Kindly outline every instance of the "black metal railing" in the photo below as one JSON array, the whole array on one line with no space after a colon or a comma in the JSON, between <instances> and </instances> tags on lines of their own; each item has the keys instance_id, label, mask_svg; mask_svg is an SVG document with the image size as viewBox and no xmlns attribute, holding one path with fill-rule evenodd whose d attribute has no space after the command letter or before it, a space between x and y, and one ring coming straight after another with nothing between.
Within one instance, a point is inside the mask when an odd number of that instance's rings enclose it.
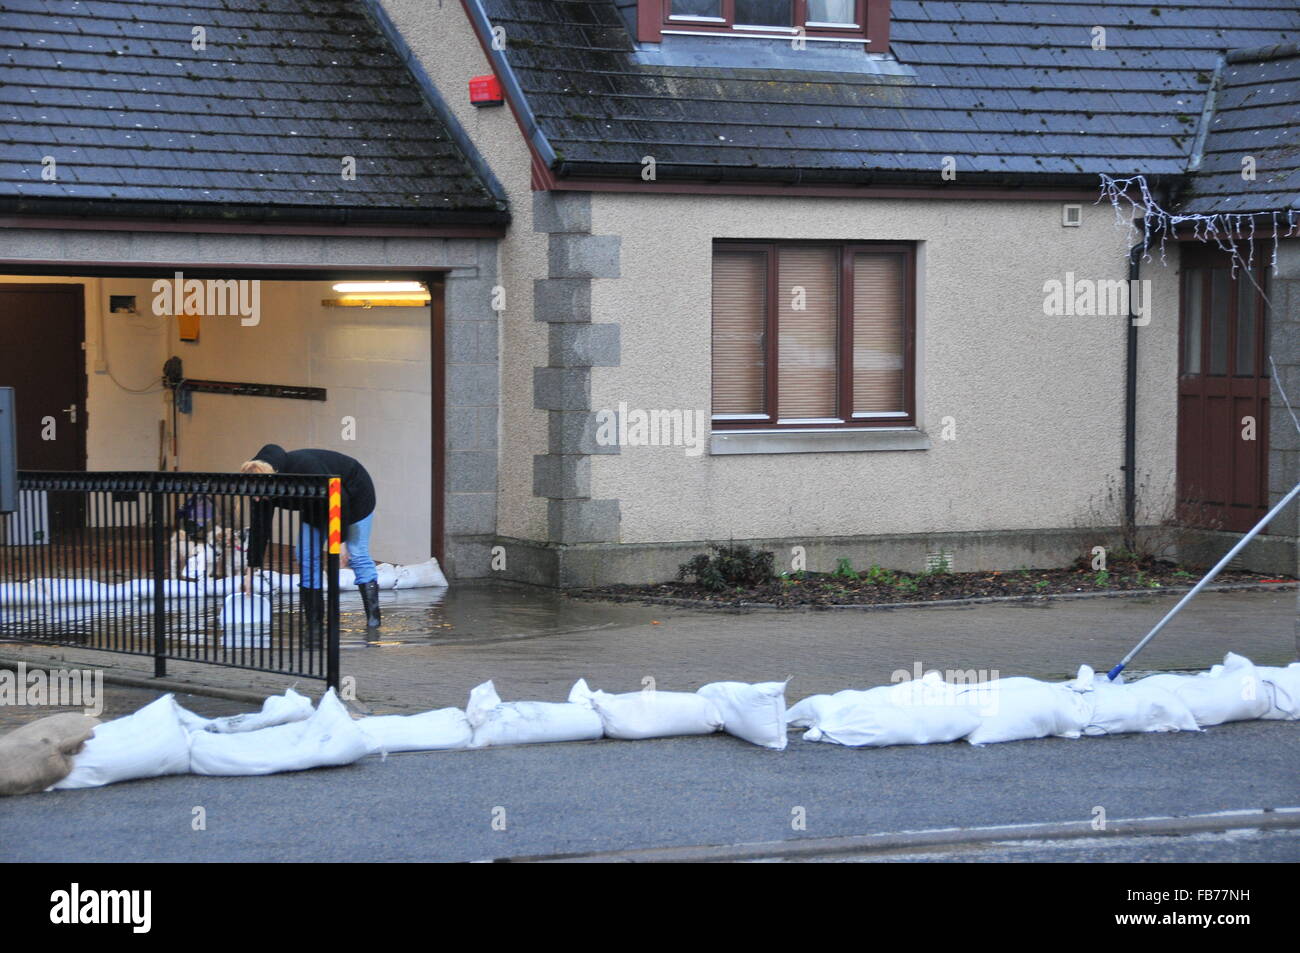
<instances>
[{"instance_id":1,"label":"black metal railing","mask_svg":"<svg viewBox=\"0 0 1300 953\"><path fill-rule=\"evenodd\" d=\"M164 677L168 658L323 679L339 687L339 554L329 552L329 476L155 472L18 472L18 510L0 514L0 640L57 644L154 657L155 676ZM243 590L250 581L253 599L245 599Z\"/></svg>"}]
</instances>

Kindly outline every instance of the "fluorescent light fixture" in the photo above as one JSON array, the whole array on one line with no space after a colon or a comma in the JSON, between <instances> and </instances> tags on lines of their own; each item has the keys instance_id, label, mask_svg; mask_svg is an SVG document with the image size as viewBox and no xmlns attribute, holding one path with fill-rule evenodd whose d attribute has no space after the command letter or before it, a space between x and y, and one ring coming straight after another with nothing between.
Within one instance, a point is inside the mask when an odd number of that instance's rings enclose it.
<instances>
[{"instance_id":1,"label":"fluorescent light fixture","mask_svg":"<svg viewBox=\"0 0 1300 953\"><path fill-rule=\"evenodd\" d=\"M337 283L332 286L333 291L340 293L363 294L384 294L388 293L409 294L427 294L427 290L423 283L406 281L377 281L373 282L343 282Z\"/></svg>"}]
</instances>

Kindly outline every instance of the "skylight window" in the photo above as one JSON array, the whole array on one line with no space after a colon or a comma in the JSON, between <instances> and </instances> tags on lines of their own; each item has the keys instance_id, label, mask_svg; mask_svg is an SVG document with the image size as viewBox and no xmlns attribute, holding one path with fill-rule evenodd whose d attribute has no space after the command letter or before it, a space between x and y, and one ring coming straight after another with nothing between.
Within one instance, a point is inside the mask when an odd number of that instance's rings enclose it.
<instances>
[{"instance_id":1,"label":"skylight window","mask_svg":"<svg viewBox=\"0 0 1300 953\"><path fill-rule=\"evenodd\" d=\"M867 42L872 52L887 52L889 0L638 0L638 39L644 42L657 42L663 34L700 33L725 36L803 36L810 40Z\"/></svg>"}]
</instances>

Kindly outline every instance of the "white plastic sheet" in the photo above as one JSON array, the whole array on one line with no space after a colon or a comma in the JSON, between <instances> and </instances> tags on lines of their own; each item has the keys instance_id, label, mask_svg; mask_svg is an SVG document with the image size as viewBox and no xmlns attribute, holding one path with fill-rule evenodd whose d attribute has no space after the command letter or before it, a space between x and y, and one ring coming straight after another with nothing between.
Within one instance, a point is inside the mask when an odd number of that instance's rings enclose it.
<instances>
[{"instance_id":1,"label":"white plastic sheet","mask_svg":"<svg viewBox=\"0 0 1300 953\"><path fill-rule=\"evenodd\" d=\"M502 702L491 680L472 689L465 715L474 730L470 747L478 748L503 745L592 740L600 738L603 732L601 719L593 709L589 700L591 693L584 680L579 680L570 692L569 702L559 703L530 701Z\"/></svg>"},{"instance_id":2,"label":"white plastic sheet","mask_svg":"<svg viewBox=\"0 0 1300 953\"><path fill-rule=\"evenodd\" d=\"M52 787L56 789L88 788L133 779L185 773L190 769L190 738L181 721L180 711L173 695L167 694L134 713L99 725L80 753L74 755L72 773Z\"/></svg>"}]
</instances>

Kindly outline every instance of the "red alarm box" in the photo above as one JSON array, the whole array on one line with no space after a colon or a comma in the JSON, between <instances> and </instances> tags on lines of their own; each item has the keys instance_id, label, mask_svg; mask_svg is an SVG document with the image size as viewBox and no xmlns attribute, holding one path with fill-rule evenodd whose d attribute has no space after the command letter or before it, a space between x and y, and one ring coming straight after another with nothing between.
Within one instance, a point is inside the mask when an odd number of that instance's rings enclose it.
<instances>
[{"instance_id":1,"label":"red alarm box","mask_svg":"<svg viewBox=\"0 0 1300 953\"><path fill-rule=\"evenodd\" d=\"M504 101L503 92L500 82L496 76L491 74L473 77L469 80L470 103L477 107L502 105Z\"/></svg>"}]
</instances>

